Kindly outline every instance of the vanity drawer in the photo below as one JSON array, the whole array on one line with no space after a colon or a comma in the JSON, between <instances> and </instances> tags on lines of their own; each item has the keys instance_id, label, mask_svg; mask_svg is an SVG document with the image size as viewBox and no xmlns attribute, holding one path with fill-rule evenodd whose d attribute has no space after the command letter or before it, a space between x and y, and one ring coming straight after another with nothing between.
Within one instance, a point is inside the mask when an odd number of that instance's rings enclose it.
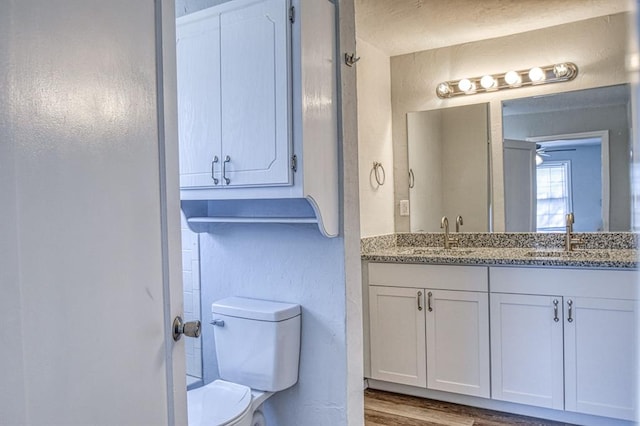
<instances>
[{"instance_id":1,"label":"vanity drawer","mask_svg":"<svg viewBox=\"0 0 640 426\"><path fill-rule=\"evenodd\" d=\"M491 293L535 294L551 295L560 294L569 294L576 296L599 298L624 299L637 299L638 271L570 269L538 268L505 267L490 267Z\"/></svg>"},{"instance_id":2,"label":"vanity drawer","mask_svg":"<svg viewBox=\"0 0 640 426\"><path fill-rule=\"evenodd\" d=\"M368 263L368 270L369 285L422 288L467 291L488 291L488 267L478 266L460 266L378 263Z\"/></svg>"}]
</instances>

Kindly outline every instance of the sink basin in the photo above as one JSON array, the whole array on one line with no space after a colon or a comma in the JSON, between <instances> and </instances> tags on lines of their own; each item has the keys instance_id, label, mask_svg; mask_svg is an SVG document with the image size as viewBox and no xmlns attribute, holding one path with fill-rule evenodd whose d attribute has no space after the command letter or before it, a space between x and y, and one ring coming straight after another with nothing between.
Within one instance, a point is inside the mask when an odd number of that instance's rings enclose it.
<instances>
[{"instance_id":1,"label":"sink basin","mask_svg":"<svg viewBox=\"0 0 640 426\"><path fill-rule=\"evenodd\" d=\"M417 248L407 248L401 251L403 254L412 255L443 256L447 256L466 255L472 253L473 250L469 249L454 248L446 249L442 247L421 247Z\"/></svg>"},{"instance_id":2,"label":"sink basin","mask_svg":"<svg viewBox=\"0 0 640 426\"><path fill-rule=\"evenodd\" d=\"M553 251L549 250L536 250L525 253L525 257L546 258L575 259L610 259L610 253L606 251L592 250L563 251L557 250Z\"/></svg>"}]
</instances>

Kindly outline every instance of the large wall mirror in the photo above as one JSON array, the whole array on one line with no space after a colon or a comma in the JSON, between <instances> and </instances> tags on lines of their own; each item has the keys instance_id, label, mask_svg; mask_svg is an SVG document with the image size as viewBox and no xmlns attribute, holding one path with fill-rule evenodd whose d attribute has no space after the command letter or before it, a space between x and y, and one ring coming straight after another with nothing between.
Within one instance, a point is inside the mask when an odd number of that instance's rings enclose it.
<instances>
[{"instance_id":1,"label":"large wall mirror","mask_svg":"<svg viewBox=\"0 0 640 426\"><path fill-rule=\"evenodd\" d=\"M489 104L485 103L427 111L413 112L407 114L407 125L409 172L410 222L411 232L440 232L441 216L447 216L451 222L459 215L463 217L463 230L469 232L486 232L490 230L490 194L489 163L490 143L488 116Z\"/></svg>"},{"instance_id":2,"label":"large wall mirror","mask_svg":"<svg viewBox=\"0 0 640 426\"><path fill-rule=\"evenodd\" d=\"M564 230L566 213L575 213L575 230L581 232L629 231L631 226L630 171L631 133L630 86L625 84L535 97L502 101L504 147L505 230L511 232L555 232Z\"/></svg>"}]
</instances>

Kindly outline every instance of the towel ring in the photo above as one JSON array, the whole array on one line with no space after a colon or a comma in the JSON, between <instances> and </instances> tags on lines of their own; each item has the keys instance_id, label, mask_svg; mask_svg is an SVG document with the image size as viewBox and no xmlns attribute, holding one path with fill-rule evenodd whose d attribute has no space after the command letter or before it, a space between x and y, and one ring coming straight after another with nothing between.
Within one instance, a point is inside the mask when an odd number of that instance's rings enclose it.
<instances>
[{"instance_id":1,"label":"towel ring","mask_svg":"<svg viewBox=\"0 0 640 426\"><path fill-rule=\"evenodd\" d=\"M373 164L373 168L375 179L378 185L383 186L386 180L386 174L383 165L379 162L374 162Z\"/></svg>"}]
</instances>

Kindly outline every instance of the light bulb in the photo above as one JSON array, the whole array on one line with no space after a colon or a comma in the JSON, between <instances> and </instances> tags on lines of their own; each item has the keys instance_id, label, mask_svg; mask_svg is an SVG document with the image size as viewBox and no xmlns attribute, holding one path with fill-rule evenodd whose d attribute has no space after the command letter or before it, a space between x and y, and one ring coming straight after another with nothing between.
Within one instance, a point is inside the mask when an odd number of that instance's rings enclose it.
<instances>
[{"instance_id":1,"label":"light bulb","mask_svg":"<svg viewBox=\"0 0 640 426\"><path fill-rule=\"evenodd\" d=\"M438 85L437 90L437 94L442 97L449 97L452 91L451 87L448 82L443 82Z\"/></svg>"},{"instance_id":2,"label":"light bulb","mask_svg":"<svg viewBox=\"0 0 640 426\"><path fill-rule=\"evenodd\" d=\"M511 86L515 86L520 84L522 80L519 73L515 71L510 71L505 74L504 79L507 84Z\"/></svg>"},{"instance_id":3,"label":"light bulb","mask_svg":"<svg viewBox=\"0 0 640 426\"><path fill-rule=\"evenodd\" d=\"M568 75L569 71L569 69L565 63L560 63L562 64L556 64L553 69L555 76L558 78L564 77Z\"/></svg>"},{"instance_id":4,"label":"light bulb","mask_svg":"<svg viewBox=\"0 0 640 426\"><path fill-rule=\"evenodd\" d=\"M458 83L458 88L463 92L467 92L471 90L473 86L472 82L468 79L465 78L465 79L460 80Z\"/></svg>"},{"instance_id":5,"label":"light bulb","mask_svg":"<svg viewBox=\"0 0 640 426\"><path fill-rule=\"evenodd\" d=\"M486 75L481 78L480 83L480 84L484 89L488 89L492 88L496 85L496 81L493 77L489 75Z\"/></svg>"},{"instance_id":6,"label":"light bulb","mask_svg":"<svg viewBox=\"0 0 640 426\"><path fill-rule=\"evenodd\" d=\"M539 154L536 154L535 160L536 166L538 166L542 164L544 160L543 159Z\"/></svg>"},{"instance_id":7,"label":"light bulb","mask_svg":"<svg viewBox=\"0 0 640 426\"><path fill-rule=\"evenodd\" d=\"M533 67L535 68L531 68L528 75L529 75L529 79L533 82L539 82L544 80L545 78L545 74L543 70L539 67Z\"/></svg>"}]
</instances>

